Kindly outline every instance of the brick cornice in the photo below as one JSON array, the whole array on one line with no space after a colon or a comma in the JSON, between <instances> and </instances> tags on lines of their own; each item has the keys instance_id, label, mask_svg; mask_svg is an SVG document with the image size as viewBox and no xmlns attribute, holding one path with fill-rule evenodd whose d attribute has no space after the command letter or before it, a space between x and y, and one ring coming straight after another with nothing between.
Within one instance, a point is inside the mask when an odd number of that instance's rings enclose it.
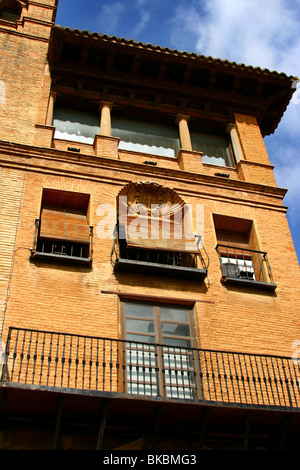
<instances>
[{"instance_id":1,"label":"brick cornice","mask_svg":"<svg viewBox=\"0 0 300 470\"><path fill-rule=\"evenodd\" d=\"M70 176L81 178L89 178L93 179L104 178L103 174L90 173L87 168L99 168L99 170L115 170L124 173L129 173L138 179L148 180L152 178L168 179L172 184L178 186L180 182L184 184L205 185L212 188L216 187L220 189L251 193L274 198L281 201L288 190L274 186L268 186L235 179L227 179L221 177L203 174L196 174L185 171L160 167L151 167L139 163L108 158L74 153L56 149L52 149L29 146L2 141L0 144L0 165L30 170ZM128 177L123 179L121 176L115 181L121 184L127 182ZM70 165L78 167L78 171L74 170ZM65 169L67 163L70 169ZM280 206L281 211L284 208ZM86 171L82 171L84 167Z\"/></svg>"}]
</instances>

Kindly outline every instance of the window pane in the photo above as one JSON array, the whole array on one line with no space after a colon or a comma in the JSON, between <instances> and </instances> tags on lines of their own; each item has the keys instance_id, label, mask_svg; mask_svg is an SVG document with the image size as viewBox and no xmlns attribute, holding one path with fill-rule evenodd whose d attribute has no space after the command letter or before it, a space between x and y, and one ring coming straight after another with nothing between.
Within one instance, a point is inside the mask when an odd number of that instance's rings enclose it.
<instances>
[{"instance_id":1,"label":"window pane","mask_svg":"<svg viewBox=\"0 0 300 470\"><path fill-rule=\"evenodd\" d=\"M185 336L190 337L190 330L189 325L180 324L162 323L162 333L164 334L178 336Z\"/></svg>"},{"instance_id":2,"label":"window pane","mask_svg":"<svg viewBox=\"0 0 300 470\"><path fill-rule=\"evenodd\" d=\"M186 309L172 308L164 307L160 307L161 320L169 320L174 321L187 322L189 321L188 312Z\"/></svg>"},{"instance_id":3,"label":"window pane","mask_svg":"<svg viewBox=\"0 0 300 470\"><path fill-rule=\"evenodd\" d=\"M156 342L155 336L142 335L127 333L126 335L126 339L129 341L143 342L144 343L151 344L155 344Z\"/></svg>"},{"instance_id":4,"label":"window pane","mask_svg":"<svg viewBox=\"0 0 300 470\"><path fill-rule=\"evenodd\" d=\"M231 166L228 150L229 144L228 140L225 136L210 134L208 133L191 131L191 135L192 145L193 150L203 152L202 161L208 163L221 166Z\"/></svg>"},{"instance_id":5,"label":"window pane","mask_svg":"<svg viewBox=\"0 0 300 470\"><path fill-rule=\"evenodd\" d=\"M100 119L98 114L66 108L58 107L54 108L53 125L56 129L55 134L55 138L77 141L87 143L93 143L95 135L100 132Z\"/></svg>"},{"instance_id":6,"label":"window pane","mask_svg":"<svg viewBox=\"0 0 300 470\"><path fill-rule=\"evenodd\" d=\"M150 322L146 320L142 320L128 319L127 317L126 322L126 330L128 331L132 331L146 333L154 333L155 331L155 327L154 322Z\"/></svg>"},{"instance_id":7,"label":"window pane","mask_svg":"<svg viewBox=\"0 0 300 470\"><path fill-rule=\"evenodd\" d=\"M185 347L190 348L191 346L191 340L189 339L182 339L165 337L163 339L163 344L166 345L172 346Z\"/></svg>"},{"instance_id":8,"label":"window pane","mask_svg":"<svg viewBox=\"0 0 300 470\"><path fill-rule=\"evenodd\" d=\"M119 149L129 150L157 155L175 157L180 149L178 130L176 126L170 126L157 124L152 122L140 121L124 118L118 118L112 117L112 135L120 138Z\"/></svg>"},{"instance_id":9,"label":"window pane","mask_svg":"<svg viewBox=\"0 0 300 470\"><path fill-rule=\"evenodd\" d=\"M126 303L125 310L126 317L127 316L137 317L148 318L154 318L154 311L153 306L131 303Z\"/></svg>"}]
</instances>

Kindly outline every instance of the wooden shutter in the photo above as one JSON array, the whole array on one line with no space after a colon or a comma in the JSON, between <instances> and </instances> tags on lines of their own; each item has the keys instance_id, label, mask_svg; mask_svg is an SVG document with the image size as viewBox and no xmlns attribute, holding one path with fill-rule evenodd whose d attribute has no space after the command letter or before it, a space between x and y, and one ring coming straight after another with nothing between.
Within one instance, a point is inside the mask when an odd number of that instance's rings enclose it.
<instances>
[{"instance_id":1,"label":"wooden shutter","mask_svg":"<svg viewBox=\"0 0 300 470\"><path fill-rule=\"evenodd\" d=\"M191 234L190 236L184 233L181 224L172 220L155 219L148 217L144 217L140 216L127 216L127 224L124 226L125 230L127 245L131 247L155 250L173 251L180 252L198 253L199 251L196 242L196 238Z\"/></svg>"},{"instance_id":2,"label":"wooden shutter","mask_svg":"<svg viewBox=\"0 0 300 470\"><path fill-rule=\"evenodd\" d=\"M40 238L62 241L66 241L80 243L90 243L90 232L86 215L83 211L77 211L70 209L58 207L52 208L43 207L41 214Z\"/></svg>"},{"instance_id":3,"label":"wooden shutter","mask_svg":"<svg viewBox=\"0 0 300 470\"><path fill-rule=\"evenodd\" d=\"M249 244L249 239L247 233L235 231L217 230L217 234L218 244L226 246L220 246L220 252L221 256L227 257L244 258L246 259L250 257L250 253L246 251L250 249Z\"/></svg>"}]
</instances>

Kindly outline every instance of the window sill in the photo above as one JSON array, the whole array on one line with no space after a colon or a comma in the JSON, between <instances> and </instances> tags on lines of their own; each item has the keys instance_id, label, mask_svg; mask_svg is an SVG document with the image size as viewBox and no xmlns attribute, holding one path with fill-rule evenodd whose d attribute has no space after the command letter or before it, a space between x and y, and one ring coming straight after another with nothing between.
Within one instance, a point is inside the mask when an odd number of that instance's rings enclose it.
<instances>
[{"instance_id":1,"label":"window sill","mask_svg":"<svg viewBox=\"0 0 300 470\"><path fill-rule=\"evenodd\" d=\"M168 265L164 264L147 262L132 260L121 258L117 258L115 262L115 271L118 272L137 272L135 273L163 276L179 278L191 280L202 281L206 278L207 274L207 270L195 268L179 266Z\"/></svg>"},{"instance_id":2,"label":"window sill","mask_svg":"<svg viewBox=\"0 0 300 470\"><path fill-rule=\"evenodd\" d=\"M233 277L227 277L223 276L221 279L221 283L225 285L237 285L241 287L250 287L255 289L259 289L273 291L277 288L277 285L273 283L263 282L253 280L249 279L244 279Z\"/></svg>"},{"instance_id":3,"label":"window sill","mask_svg":"<svg viewBox=\"0 0 300 470\"><path fill-rule=\"evenodd\" d=\"M92 258L87 258L71 256L48 253L47 253L36 251L32 251L32 252L30 257L31 261L43 261L51 263L65 264L76 265L91 266L92 262Z\"/></svg>"}]
</instances>

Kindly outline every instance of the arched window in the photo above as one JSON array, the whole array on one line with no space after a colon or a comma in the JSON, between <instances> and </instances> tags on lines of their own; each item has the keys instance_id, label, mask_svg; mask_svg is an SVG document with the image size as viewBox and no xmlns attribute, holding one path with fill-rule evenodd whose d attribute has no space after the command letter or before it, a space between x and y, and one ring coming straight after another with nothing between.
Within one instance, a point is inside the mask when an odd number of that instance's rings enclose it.
<instances>
[{"instance_id":1,"label":"arched window","mask_svg":"<svg viewBox=\"0 0 300 470\"><path fill-rule=\"evenodd\" d=\"M1 1L0 2L0 19L3 19L9 21L14 22L18 21L21 15L23 7L22 3L16 0L3 0Z\"/></svg>"}]
</instances>

